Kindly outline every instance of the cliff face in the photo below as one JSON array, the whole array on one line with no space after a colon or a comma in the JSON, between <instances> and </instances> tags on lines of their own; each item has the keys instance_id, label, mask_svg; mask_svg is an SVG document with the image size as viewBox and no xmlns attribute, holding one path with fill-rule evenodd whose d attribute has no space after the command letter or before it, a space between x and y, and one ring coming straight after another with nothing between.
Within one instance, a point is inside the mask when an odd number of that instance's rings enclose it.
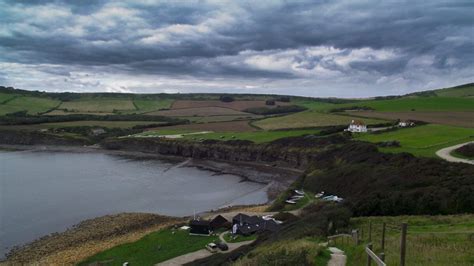
<instances>
[{"instance_id":1,"label":"cliff face","mask_svg":"<svg viewBox=\"0 0 474 266\"><path fill-rule=\"evenodd\" d=\"M318 151L328 148L329 144L343 143L347 140L339 136L329 138L290 138L265 144L257 144L247 141L215 141L193 142L180 140L162 139L140 138L109 139L103 142L102 146L107 149L129 150L166 155L180 156L201 159L254 162L276 164L280 166L285 166L302 169L306 169L308 165L313 159L314 154Z\"/></svg>"},{"instance_id":2,"label":"cliff face","mask_svg":"<svg viewBox=\"0 0 474 266\"><path fill-rule=\"evenodd\" d=\"M0 130L0 144L19 145L85 145L90 144L88 140L84 139L74 138L67 138L55 135L45 133L30 131Z\"/></svg>"}]
</instances>

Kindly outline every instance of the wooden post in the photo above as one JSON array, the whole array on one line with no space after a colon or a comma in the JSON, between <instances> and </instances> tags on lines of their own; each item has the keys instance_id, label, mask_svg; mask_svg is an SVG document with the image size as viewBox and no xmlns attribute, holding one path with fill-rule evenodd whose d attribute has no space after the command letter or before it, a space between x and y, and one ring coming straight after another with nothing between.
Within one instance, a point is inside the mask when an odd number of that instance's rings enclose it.
<instances>
[{"instance_id":1,"label":"wooden post","mask_svg":"<svg viewBox=\"0 0 474 266\"><path fill-rule=\"evenodd\" d=\"M372 260L369 254L367 254L367 266L371 266L371 260ZM373 246L372 243L370 243L366 246L371 250L372 250Z\"/></svg>"},{"instance_id":2,"label":"wooden post","mask_svg":"<svg viewBox=\"0 0 474 266\"><path fill-rule=\"evenodd\" d=\"M369 228L368 237L368 241L371 242L372 240L372 223L373 222L369 221Z\"/></svg>"},{"instance_id":3,"label":"wooden post","mask_svg":"<svg viewBox=\"0 0 474 266\"><path fill-rule=\"evenodd\" d=\"M361 230L361 239L363 243L364 234L364 231L362 226L360 230Z\"/></svg>"},{"instance_id":4,"label":"wooden post","mask_svg":"<svg viewBox=\"0 0 474 266\"><path fill-rule=\"evenodd\" d=\"M401 232L400 252L400 266L405 266L406 250L406 243L407 227L407 223L402 223Z\"/></svg>"},{"instance_id":5,"label":"wooden post","mask_svg":"<svg viewBox=\"0 0 474 266\"><path fill-rule=\"evenodd\" d=\"M356 245L359 245L359 230L356 230L355 235L355 241Z\"/></svg>"},{"instance_id":6,"label":"wooden post","mask_svg":"<svg viewBox=\"0 0 474 266\"><path fill-rule=\"evenodd\" d=\"M385 261L385 255L382 251L382 253L380 253L379 257L384 263Z\"/></svg>"},{"instance_id":7,"label":"wooden post","mask_svg":"<svg viewBox=\"0 0 474 266\"><path fill-rule=\"evenodd\" d=\"M384 251L385 247L385 238L386 228L386 224L387 223L383 222L382 227L382 232L381 247L382 251Z\"/></svg>"}]
</instances>

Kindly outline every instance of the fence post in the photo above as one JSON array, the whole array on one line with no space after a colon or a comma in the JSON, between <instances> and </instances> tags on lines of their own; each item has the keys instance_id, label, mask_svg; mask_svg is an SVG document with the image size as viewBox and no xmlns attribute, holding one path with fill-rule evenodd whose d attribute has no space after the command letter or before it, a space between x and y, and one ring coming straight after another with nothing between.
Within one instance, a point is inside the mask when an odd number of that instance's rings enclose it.
<instances>
[{"instance_id":1,"label":"fence post","mask_svg":"<svg viewBox=\"0 0 474 266\"><path fill-rule=\"evenodd\" d=\"M360 230L361 232L361 240L363 243L364 235L364 231L362 225Z\"/></svg>"},{"instance_id":2,"label":"fence post","mask_svg":"<svg viewBox=\"0 0 474 266\"><path fill-rule=\"evenodd\" d=\"M386 250L385 249L385 236L386 228L386 224L387 223L383 222L382 227L382 232L381 247L382 251Z\"/></svg>"},{"instance_id":3,"label":"fence post","mask_svg":"<svg viewBox=\"0 0 474 266\"><path fill-rule=\"evenodd\" d=\"M369 254L367 252L367 266L371 266L371 258ZM372 244L373 243L369 243L367 246L371 251L373 246Z\"/></svg>"},{"instance_id":4,"label":"fence post","mask_svg":"<svg viewBox=\"0 0 474 266\"><path fill-rule=\"evenodd\" d=\"M359 232L358 228L355 232L355 244L358 245L359 245Z\"/></svg>"},{"instance_id":5,"label":"fence post","mask_svg":"<svg viewBox=\"0 0 474 266\"><path fill-rule=\"evenodd\" d=\"M371 242L372 240L372 223L373 222L369 221L369 228L368 237L368 241Z\"/></svg>"},{"instance_id":6,"label":"fence post","mask_svg":"<svg viewBox=\"0 0 474 266\"><path fill-rule=\"evenodd\" d=\"M385 261L385 255L383 251L382 253L380 253L379 257L384 263Z\"/></svg>"},{"instance_id":7,"label":"fence post","mask_svg":"<svg viewBox=\"0 0 474 266\"><path fill-rule=\"evenodd\" d=\"M406 248L406 243L407 227L407 223L402 223L401 232L400 252L400 266L405 266Z\"/></svg>"}]
</instances>

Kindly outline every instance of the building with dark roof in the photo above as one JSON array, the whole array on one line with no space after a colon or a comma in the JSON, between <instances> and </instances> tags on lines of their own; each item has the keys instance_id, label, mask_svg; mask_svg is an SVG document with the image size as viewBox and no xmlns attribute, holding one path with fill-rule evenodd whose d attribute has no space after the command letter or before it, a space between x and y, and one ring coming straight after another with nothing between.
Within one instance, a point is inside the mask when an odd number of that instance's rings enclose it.
<instances>
[{"instance_id":1,"label":"building with dark roof","mask_svg":"<svg viewBox=\"0 0 474 266\"><path fill-rule=\"evenodd\" d=\"M217 215L215 218L210 221L210 226L213 231L217 229L222 228L230 229L232 225L228 220L221 215Z\"/></svg>"},{"instance_id":2,"label":"building with dark roof","mask_svg":"<svg viewBox=\"0 0 474 266\"><path fill-rule=\"evenodd\" d=\"M199 235L210 235L212 231L210 223L210 221L204 220L193 220L189 223L190 229L190 234Z\"/></svg>"},{"instance_id":3,"label":"building with dark roof","mask_svg":"<svg viewBox=\"0 0 474 266\"><path fill-rule=\"evenodd\" d=\"M234 217L233 216L232 222L233 220L233 225L237 225L237 234L246 235L250 235L256 233L267 231L274 232L278 231L280 228L279 224L272 220L264 220L263 218L256 216L250 216L240 213Z\"/></svg>"}]
</instances>

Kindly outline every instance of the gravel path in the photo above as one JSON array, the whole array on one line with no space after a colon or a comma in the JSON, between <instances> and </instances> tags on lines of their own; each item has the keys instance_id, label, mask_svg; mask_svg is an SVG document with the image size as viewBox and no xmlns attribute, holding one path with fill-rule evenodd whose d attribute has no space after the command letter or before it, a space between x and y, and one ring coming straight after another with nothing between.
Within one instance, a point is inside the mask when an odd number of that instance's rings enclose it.
<instances>
[{"instance_id":1,"label":"gravel path","mask_svg":"<svg viewBox=\"0 0 474 266\"><path fill-rule=\"evenodd\" d=\"M346 261L347 259L345 254L344 256L344 251L334 247L330 247L329 249L332 254L331 253L331 258L329 261L327 265L330 266L344 266L346 265Z\"/></svg>"},{"instance_id":2,"label":"gravel path","mask_svg":"<svg viewBox=\"0 0 474 266\"><path fill-rule=\"evenodd\" d=\"M474 160L464 159L452 156L450 153L456 149L461 147L465 145L470 143L474 143L474 141L469 141L471 142L468 142L452 146L438 150L436 153L437 156L450 162L459 162L463 163L472 164L474 165Z\"/></svg>"}]
</instances>

